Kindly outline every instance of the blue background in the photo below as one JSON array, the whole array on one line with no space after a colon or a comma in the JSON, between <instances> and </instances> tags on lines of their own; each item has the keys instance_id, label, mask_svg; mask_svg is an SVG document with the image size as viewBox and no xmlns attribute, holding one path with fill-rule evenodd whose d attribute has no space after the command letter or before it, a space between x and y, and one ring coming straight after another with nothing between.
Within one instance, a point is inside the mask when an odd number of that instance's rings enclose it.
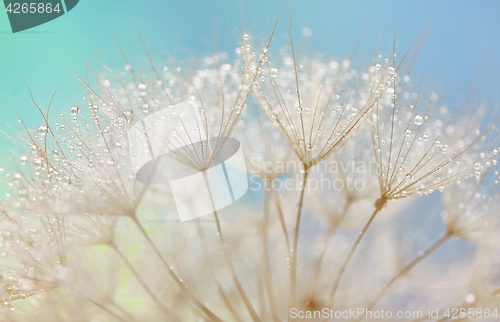
<instances>
[{"instance_id":1,"label":"blue background","mask_svg":"<svg viewBox=\"0 0 500 322\"><path fill-rule=\"evenodd\" d=\"M166 60L168 54L176 59L185 60L190 56L210 53L218 48L234 53L235 42L227 20L228 18L235 29L242 30L242 12L248 29L263 36L270 30L283 3L279 1L184 0L180 1L162 0L149 1L129 0L82 0L72 11L53 21L23 32L12 34L5 10L0 11L0 129L10 134L14 133L9 125L21 130L13 106L17 109L29 127L34 129L39 119L38 112L31 102L23 79L23 75L38 100L47 105L54 91L61 86L55 100L56 104L68 104L82 97L82 90L68 66L81 76L85 75L88 63L94 66L98 60L116 70L124 70L113 36L114 28L121 45L133 63L148 65L134 25L139 28L155 57ZM368 30L359 51L361 56L373 57L379 34L382 51L391 52L395 28L397 23L397 52L402 55L430 23L427 39L413 71L431 84L438 84L444 79L444 91L448 93L451 101L457 101L469 91L477 65L483 65L478 88L478 98L488 98L491 103L496 101L500 67L499 21L500 1L309 1L291 1L295 37L300 37L303 26L311 27L313 34L309 41L313 49L341 56L353 47L363 31ZM275 39L276 44L286 44L289 17L287 3Z\"/></svg>"}]
</instances>

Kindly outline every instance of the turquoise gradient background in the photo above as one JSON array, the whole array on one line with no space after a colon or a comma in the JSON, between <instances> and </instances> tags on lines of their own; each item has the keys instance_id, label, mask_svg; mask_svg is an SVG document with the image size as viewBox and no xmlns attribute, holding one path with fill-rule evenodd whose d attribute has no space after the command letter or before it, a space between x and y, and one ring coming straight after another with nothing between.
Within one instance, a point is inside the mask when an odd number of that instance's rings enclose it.
<instances>
[{"instance_id":1,"label":"turquoise gradient background","mask_svg":"<svg viewBox=\"0 0 500 322\"><path fill-rule=\"evenodd\" d=\"M61 87L55 99L56 104L68 106L83 97L82 90L68 66L81 76L85 75L88 63L92 66L101 61L115 70L123 71L123 64L113 38L113 28L125 51L134 64L148 65L134 25L139 28L155 57L166 59L167 52L177 59L184 60L193 55L208 53L217 48L232 52L235 44L227 19L238 30L242 29L242 11L249 29L263 36L271 29L282 5L281 1L247 1L213 0L82 0L72 11L55 20L29 30L14 34L10 30L6 12L2 9L0 15L0 130L13 134L11 126L18 130L22 129L13 108L17 109L30 128L35 128L40 119L23 81L23 75L37 99L46 106L55 90ZM479 83L478 98L485 97L492 101L496 101L496 91L500 84L500 46L498 35L500 28L500 1L349 1L310 0L291 2L295 37L300 37L302 28L306 26L312 28L313 34L309 41L313 49L339 55L352 48L363 32L367 32L359 54L371 57L375 51L378 36L381 35L381 48L386 52L390 52L397 23L397 50L403 54L431 21L428 36L413 72L433 84L440 83L445 77L444 88L452 100L458 100L469 91L476 67L480 61L483 67ZM287 3L275 39L276 44L286 44L289 19Z\"/></svg>"}]
</instances>

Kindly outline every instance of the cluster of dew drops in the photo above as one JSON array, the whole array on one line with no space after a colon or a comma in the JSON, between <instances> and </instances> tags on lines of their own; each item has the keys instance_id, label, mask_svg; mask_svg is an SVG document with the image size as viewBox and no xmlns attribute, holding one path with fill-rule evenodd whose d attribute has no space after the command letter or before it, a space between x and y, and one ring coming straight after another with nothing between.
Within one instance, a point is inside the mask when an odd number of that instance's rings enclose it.
<instances>
[{"instance_id":1,"label":"cluster of dew drops","mask_svg":"<svg viewBox=\"0 0 500 322\"><path fill-rule=\"evenodd\" d=\"M68 160L73 156L73 151L77 150L74 156L78 159L83 159L83 145L88 145L88 155L98 156L91 146L95 140L84 141L81 137L81 129L90 125L78 121L82 119L80 107L76 106L69 106L68 111L74 125L70 126L70 122L66 121L64 113L60 113L61 123L38 125L32 138L36 143L29 144L30 156L22 154L19 158L20 171L5 174L5 178L10 178L9 187L17 185L21 187L17 190L18 197L22 200L27 198L31 193L24 183L41 179L45 186L55 191L60 183L67 185L72 184L70 176L66 175L51 162L68 166L77 162ZM121 128L132 121L134 116L134 110L127 110L119 114L111 112L114 102L106 103L100 100L101 106L93 103L88 103L94 125L101 125L99 113L106 113L106 125L97 130L97 136L107 133L113 128ZM231 71L228 77L232 78L230 86L238 83L237 90L231 94L237 98L236 103L231 108L235 115L240 114L250 90L249 81L253 79L255 74L251 72L257 65L254 61L245 68L244 81L235 74L237 67L241 64L241 60L236 59L232 66L226 63L221 66L222 71ZM138 109L145 115L150 114L155 107L160 107L162 100L153 96L151 102L146 101L146 97L151 96L151 85L142 81L135 84L129 84L129 89L132 85L137 100L141 103ZM217 57L207 57L204 62L206 66L198 72L197 79L203 79L211 81L209 74L215 70L210 70L209 65L213 65L216 59L227 59L227 54L223 53ZM166 65L163 69L164 75L167 79L167 90L170 94L179 81L174 75L180 72L180 66L172 74ZM236 53L250 55L255 57L255 53L249 45L236 48ZM118 99L123 99L127 96L126 89L118 89ZM112 145L120 150L126 143L117 142ZM102 85L111 87L111 82L103 78ZM272 68L272 75L278 76L278 69ZM92 157L88 156L88 163L91 168L93 162ZM259 57L263 60L267 58L264 51ZM58 130L66 132L66 136L58 134ZM125 70L130 71L133 67L126 65ZM163 86L162 81L158 81L154 85ZM209 121L215 121L216 117L212 115ZM52 145L53 151L44 151ZM52 139L56 142L57 147L50 143ZM0 168L0 174L6 172L4 168ZM5 197L10 198L11 194L6 192ZM27 166L31 166L30 171L25 171ZM26 173L31 173L31 178L26 177ZM49 166L48 152L51 154ZM245 34L244 39L248 40L249 36ZM44 188L41 193L39 197L43 197ZM206 113L203 108L200 113ZM51 182L55 177L56 183ZM47 172L45 179L43 172ZM109 109L100 109L105 106ZM214 81L210 82L218 84Z\"/></svg>"},{"instance_id":2,"label":"cluster of dew drops","mask_svg":"<svg viewBox=\"0 0 500 322\"><path fill-rule=\"evenodd\" d=\"M68 108L68 112L74 124L70 129L66 122L64 113L58 114L63 121L52 125L44 124L37 127L34 132L33 139L36 143L29 143L29 156L23 154L19 156L18 160L19 164L18 171L11 173L6 173L5 177L10 178L10 182L7 183L9 187L20 186L16 193L18 198L14 203L15 207L21 205L17 200L23 201L33 192L36 194L39 199L42 199L46 193L46 188L50 188L54 192L58 190L59 184L68 185L72 183L71 179L69 175L65 175L63 171L53 164L61 164L65 168L77 162L66 159L73 157L73 153L75 149L80 150L85 144L92 145L92 141L84 143L79 132L82 126L79 122L80 107L76 106L72 106ZM31 191L31 188L26 188L26 182L36 182L42 180L38 191ZM95 123L97 124L99 117L96 113L100 106L93 104L89 104ZM66 132L66 136L58 135L58 130ZM52 138L57 144L57 149L50 143ZM76 153L75 158L82 159L82 153ZM12 197L10 193L6 193L5 198ZM6 172L4 168L0 168L0 173ZM53 150L48 152L44 149L50 149L52 145ZM27 177L31 173L31 178ZM88 162L92 163L91 158ZM48 153L51 153L50 159ZM104 132L110 131L105 129Z\"/></svg>"}]
</instances>

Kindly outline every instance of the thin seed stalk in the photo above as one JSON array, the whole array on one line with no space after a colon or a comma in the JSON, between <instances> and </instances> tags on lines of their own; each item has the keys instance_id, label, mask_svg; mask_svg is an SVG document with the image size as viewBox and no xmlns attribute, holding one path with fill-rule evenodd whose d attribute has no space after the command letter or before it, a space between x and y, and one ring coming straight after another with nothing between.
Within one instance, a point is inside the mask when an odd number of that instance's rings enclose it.
<instances>
[{"instance_id":1,"label":"thin seed stalk","mask_svg":"<svg viewBox=\"0 0 500 322\"><path fill-rule=\"evenodd\" d=\"M418 256L414 258L411 262L402 269L388 282L386 284L379 292L373 301L368 306L367 310L371 310L383 297L392 284L401 277L405 275L414 267L433 252L447 241L452 235L451 231L447 231L446 233L442 235L439 239L430 246L422 253Z\"/></svg>"},{"instance_id":2,"label":"thin seed stalk","mask_svg":"<svg viewBox=\"0 0 500 322\"><path fill-rule=\"evenodd\" d=\"M275 297L272 280L270 265L268 245L268 239L269 213L270 199L271 197L266 189L264 199L264 216L262 228L262 232L263 236L262 240L263 246L263 273L265 282L265 286L269 303L272 318L276 322L280 322L279 314L278 314L275 303ZM270 194L274 193L271 189Z\"/></svg>"},{"instance_id":3,"label":"thin seed stalk","mask_svg":"<svg viewBox=\"0 0 500 322\"><path fill-rule=\"evenodd\" d=\"M281 204L278 191L274 182L272 184L272 190L274 197L274 203L277 210L285 240L288 257L291 258L291 254L290 253L291 249L285 219L283 213Z\"/></svg>"},{"instance_id":4,"label":"thin seed stalk","mask_svg":"<svg viewBox=\"0 0 500 322\"><path fill-rule=\"evenodd\" d=\"M119 305L112 299L108 299L111 305L112 305L129 318L129 321L136 321L134 317L127 311Z\"/></svg>"},{"instance_id":5,"label":"thin seed stalk","mask_svg":"<svg viewBox=\"0 0 500 322\"><path fill-rule=\"evenodd\" d=\"M115 319L122 322L126 322L129 321L122 318L122 317L108 309L96 301L90 298L89 297L89 302L101 309L103 312L111 316Z\"/></svg>"},{"instance_id":6,"label":"thin seed stalk","mask_svg":"<svg viewBox=\"0 0 500 322\"><path fill-rule=\"evenodd\" d=\"M337 275L331 290L328 301L328 308L332 308L337 290L342 277L345 270L356 250L359 246L366 232L373 221L375 217L381 209L381 207L377 207L366 224L363 229L360 233L353 246L349 252ZM328 319L323 319L324 322Z\"/></svg>"},{"instance_id":7,"label":"thin seed stalk","mask_svg":"<svg viewBox=\"0 0 500 322\"><path fill-rule=\"evenodd\" d=\"M221 227L220 222L213 198L210 186L209 187L207 175L203 172L205 184L209 193L210 200L214 211L213 213L215 218L217 231L222 250L222 254L225 260L230 271L231 277L251 317L254 322L258 322L261 321L245 291L237 275L235 270L231 259L228 252L226 250L226 246Z\"/></svg>"},{"instance_id":8,"label":"thin seed stalk","mask_svg":"<svg viewBox=\"0 0 500 322\"><path fill-rule=\"evenodd\" d=\"M195 222L197 226L198 235L202 241L202 247L209 271L213 279L218 291L226 306L229 311L233 316L236 322L242 321L242 320L237 311L234 307L215 275L215 270L213 266L212 262L209 256L209 252L207 240L202 227L198 218L196 217Z\"/></svg>"},{"instance_id":9,"label":"thin seed stalk","mask_svg":"<svg viewBox=\"0 0 500 322\"><path fill-rule=\"evenodd\" d=\"M297 257L298 243L299 231L302 213L305 192L308 175L308 168L304 163L304 175L302 180L301 191L294 231L294 236L292 244L292 253L290 265L290 285L289 306L289 310L293 308L297 308L297 269ZM289 317L289 321L296 321L296 319Z\"/></svg>"},{"instance_id":10,"label":"thin seed stalk","mask_svg":"<svg viewBox=\"0 0 500 322\"><path fill-rule=\"evenodd\" d=\"M115 243L111 243L110 246L120 257L124 262L129 270L136 278L146 292L153 300L164 314L170 319L174 321L178 320L173 313L168 310L164 305L156 296L143 279L125 255L118 248Z\"/></svg>"},{"instance_id":11,"label":"thin seed stalk","mask_svg":"<svg viewBox=\"0 0 500 322\"><path fill-rule=\"evenodd\" d=\"M330 228L325 238L325 248L324 246L320 255L316 261L311 280L309 292L309 299L314 299L316 292L317 284L318 284L321 273L322 264L328 248L327 246L332 239L335 235L339 228L347 213L349 209L352 204L352 200L348 200L347 203L339 217L335 222Z\"/></svg>"},{"instance_id":12,"label":"thin seed stalk","mask_svg":"<svg viewBox=\"0 0 500 322\"><path fill-rule=\"evenodd\" d=\"M153 242L136 216L131 216L132 221L134 222L139 230L150 245L153 250L160 260L162 265L167 271L170 276L178 286L182 293L186 295L201 311L214 321L222 322L222 320L209 309L190 292L187 287L178 277L172 269L159 250L154 242Z\"/></svg>"}]
</instances>

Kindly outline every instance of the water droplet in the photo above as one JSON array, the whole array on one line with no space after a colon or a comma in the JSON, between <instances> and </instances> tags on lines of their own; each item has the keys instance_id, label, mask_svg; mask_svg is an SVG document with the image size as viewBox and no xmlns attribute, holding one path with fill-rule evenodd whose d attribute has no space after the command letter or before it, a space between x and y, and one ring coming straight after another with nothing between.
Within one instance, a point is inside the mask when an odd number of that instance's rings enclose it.
<instances>
[{"instance_id":1,"label":"water droplet","mask_svg":"<svg viewBox=\"0 0 500 322\"><path fill-rule=\"evenodd\" d=\"M393 67L389 67L388 70L390 74L394 74L395 72L395 68Z\"/></svg>"},{"instance_id":2,"label":"water droplet","mask_svg":"<svg viewBox=\"0 0 500 322\"><path fill-rule=\"evenodd\" d=\"M351 107L350 110L349 109L351 115L354 116L358 113L358 109L355 107Z\"/></svg>"},{"instance_id":3,"label":"water droplet","mask_svg":"<svg viewBox=\"0 0 500 322\"><path fill-rule=\"evenodd\" d=\"M468 304L472 304L476 301L476 297L475 295L470 293L465 296L465 302L470 303Z\"/></svg>"},{"instance_id":4,"label":"water droplet","mask_svg":"<svg viewBox=\"0 0 500 322\"><path fill-rule=\"evenodd\" d=\"M302 33L304 37L310 37L312 34L312 29L308 27L304 27L302 30Z\"/></svg>"},{"instance_id":5,"label":"water droplet","mask_svg":"<svg viewBox=\"0 0 500 322\"><path fill-rule=\"evenodd\" d=\"M73 116L77 116L79 114L80 110L78 106L71 106L70 109L70 114Z\"/></svg>"},{"instance_id":6,"label":"water droplet","mask_svg":"<svg viewBox=\"0 0 500 322\"><path fill-rule=\"evenodd\" d=\"M137 90L139 91L139 95L143 96L147 95L148 86L147 83L143 82L140 82L137 86Z\"/></svg>"},{"instance_id":7,"label":"water droplet","mask_svg":"<svg viewBox=\"0 0 500 322\"><path fill-rule=\"evenodd\" d=\"M270 69L270 76L273 77L273 78L278 76L279 74L279 70L276 68L274 67Z\"/></svg>"},{"instance_id":8,"label":"water droplet","mask_svg":"<svg viewBox=\"0 0 500 322\"><path fill-rule=\"evenodd\" d=\"M35 169L40 169L42 166L42 160L40 158L37 158L33 159L33 160L32 164Z\"/></svg>"},{"instance_id":9,"label":"water droplet","mask_svg":"<svg viewBox=\"0 0 500 322\"><path fill-rule=\"evenodd\" d=\"M26 188L23 188L19 189L17 193L18 197L22 198L20 199L25 199L28 194L28 190Z\"/></svg>"},{"instance_id":10,"label":"water droplet","mask_svg":"<svg viewBox=\"0 0 500 322\"><path fill-rule=\"evenodd\" d=\"M123 127L121 126L125 125L126 122L124 118L120 116L120 118L119 116L116 120L116 123L118 127Z\"/></svg>"},{"instance_id":11,"label":"water droplet","mask_svg":"<svg viewBox=\"0 0 500 322\"><path fill-rule=\"evenodd\" d=\"M142 110L146 115L149 111L150 105L146 103L145 102L142 106Z\"/></svg>"},{"instance_id":12,"label":"water droplet","mask_svg":"<svg viewBox=\"0 0 500 322\"><path fill-rule=\"evenodd\" d=\"M477 161L474 165L474 169L476 170L480 170L481 168L481 164L478 162Z\"/></svg>"},{"instance_id":13,"label":"water droplet","mask_svg":"<svg viewBox=\"0 0 500 322\"><path fill-rule=\"evenodd\" d=\"M423 124L424 118L420 115L416 115L414 119L414 123L417 125L419 125Z\"/></svg>"},{"instance_id":14,"label":"water droplet","mask_svg":"<svg viewBox=\"0 0 500 322\"><path fill-rule=\"evenodd\" d=\"M21 173L17 172L15 173L13 173L12 177L14 182L17 183L19 183L21 180L23 176Z\"/></svg>"},{"instance_id":15,"label":"water droplet","mask_svg":"<svg viewBox=\"0 0 500 322\"><path fill-rule=\"evenodd\" d=\"M19 158L19 163L22 165L26 165L28 160L28 157L24 155L21 155Z\"/></svg>"},{"instance_id":16,"label":"water droplet","mask_svg":"<svg viewBox=\"0 0 500 322\"><path fill-rule=\"evenodd\" d=\"M411 135L412 131L409 129L408 128L405 132L405 136L408 137Z\"/></svg>"},{"instance_id":17,"label":"water droplet","mask_svg":"<svg viewBox=\"0 0 500 322\"><path fill-rule=\"evenodd\" d=\"M46 125L43 125L39 126L37 130L38 134L45 136L48 132L48 127Z\"/></svg>"},{"instance_id":18,"label":"water droplet","mask_svg":"<svg viewBox=\"0 0 500 322\"><path fill-rule=\"evenodd\" d=\"M301 112L302 114L302 107L301 106L297 106L296 108L296 112L300 114Z\"/></svg>"}]
</instances>

